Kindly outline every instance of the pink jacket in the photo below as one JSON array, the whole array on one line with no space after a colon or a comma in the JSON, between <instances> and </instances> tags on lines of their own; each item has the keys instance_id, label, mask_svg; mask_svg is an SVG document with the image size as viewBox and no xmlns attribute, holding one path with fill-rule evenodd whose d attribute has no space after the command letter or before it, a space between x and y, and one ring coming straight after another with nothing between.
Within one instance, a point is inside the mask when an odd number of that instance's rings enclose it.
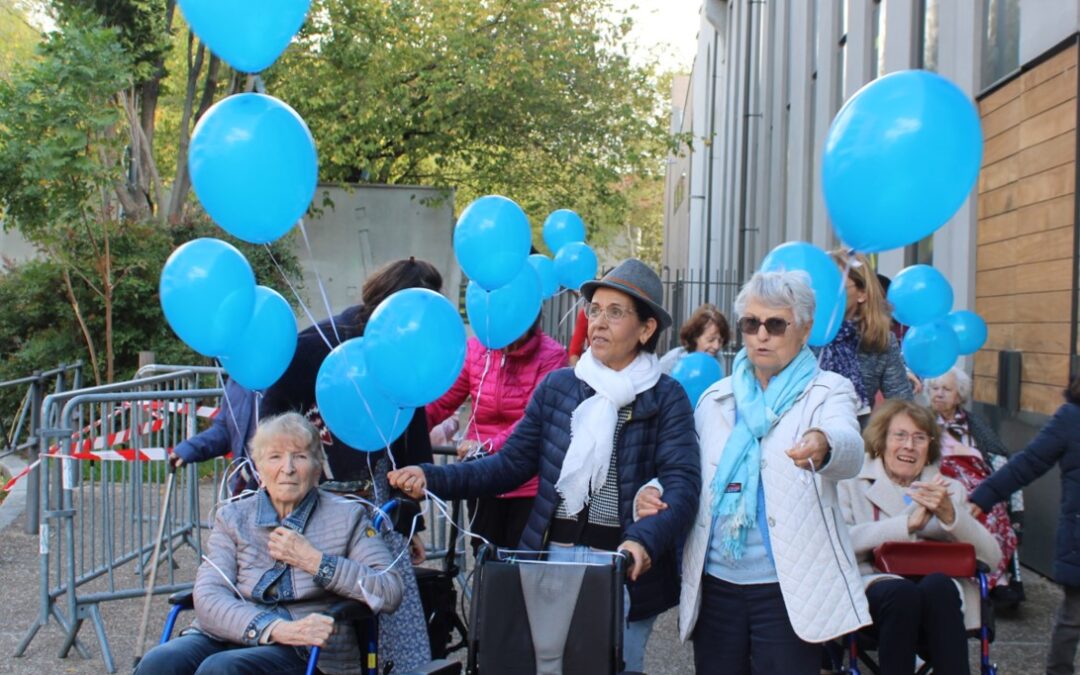
<instances>
[{"instance_id":1,"label":"pink jacket","mask_svg":"<svg viewBox=\"0 0 1080 675\"><path fill-rule=\"evenodd\" d=\"M538 330L526 343L512 353L487 349L475 338L469 339L465 364L456 382L440 399L426 406L428 425L432 428L451 415L471 396L475 410L472 421L463 438L488 442L493 452L499 451L521 418L534 390L549 372L569 365L565 347ZM537 489L537 478L533 477L524 484L500 497L535 497Z\"/></svg>"}]
</instances>

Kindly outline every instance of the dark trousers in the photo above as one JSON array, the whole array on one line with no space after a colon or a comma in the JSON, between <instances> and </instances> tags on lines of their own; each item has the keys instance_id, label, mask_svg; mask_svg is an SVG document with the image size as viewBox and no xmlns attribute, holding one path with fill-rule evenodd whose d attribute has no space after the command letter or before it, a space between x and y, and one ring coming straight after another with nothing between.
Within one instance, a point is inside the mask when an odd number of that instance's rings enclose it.
<instances>
[{"instance_id":1,"label":"dark trousers","mask_svg":"<svg viewBox=\"0 0 1080 675\"><path fill-rule=\"evenodd\" d=\"M219 641L201 634L190 633L153 648L140 661L134 675L302 675L306 670L306 661L297 648L278 645L265 645L250 647Z\"/></svg>"},{"instance_id":2,"label":"dark trousers","mask_svg":"<svg viewBox=\"0 0 1080 675\"><path fill-rule=\"evenodd\" d=\"M1052 631L1050 649L1048 654L1046 671L1047 675L1072 675L1074 671L1074 665L1078 642L1080 642L1080 587L1074 586L1063 586L1064 598L1058 610Z\"/></svg>"},{"instance_id":3,"label":"dark trousers","mask_svg":"<svg viewBox=\"0 0 1080 675\"><path fill-rule=\"evenodd\" d=\"M790 623L779 584L735 585L704 574L702 581L702 594L700 610L693 634L695 669L699 675L715 674L734 675L759 674L816 675L821 671L821 645L804 642L795 633Z\"/></svg>"},{"instance_id":4,"label":"dark trousers","mask_svg":"<svg viewBox=\"0 0 1080 675\"><path fill-rule=\"evenodd\" d=\"M866 590L873 626L866 631L878 640L878 656L882 675L910 675L914 672L916 652L932 666L935 673L970 674L968 657L967 638L959 591L951 578L941 574L931 574L917 581L906 579L884 579L871 584Z\"/></svg>"},{"instance_id":5,"label":"dark trousers","mask_svg":"<svg viewBox=\"0 0 1080 675\"><path fill-rule=\"evenodd\" d=\"M471 531L482 536L498 547L513 549L518 547L522 534L532 510L534 497L509 498L484 497L469 503L470 518L472 522ZM473 538L472 542L475 555L483 541Z\"/></svg>"}]
</instances>

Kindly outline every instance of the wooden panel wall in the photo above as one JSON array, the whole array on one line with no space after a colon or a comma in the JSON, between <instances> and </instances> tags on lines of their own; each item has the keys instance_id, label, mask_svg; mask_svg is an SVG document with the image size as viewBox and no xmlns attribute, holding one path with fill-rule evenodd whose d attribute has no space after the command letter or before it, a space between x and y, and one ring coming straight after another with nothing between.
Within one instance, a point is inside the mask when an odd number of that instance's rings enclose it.
<instances>
[{"instance_id":1,"label":"wooden panel wall","mask_svg":"<svg viewBox=\"0 0 1080 675\"><path fill-rule=\"evenodd\" d=\"M1076 202L1077 47L1073 44L984 97L979 103L985 140L983 165L978 184L977 219L976 310L989 324L988 345L975 356L975 400L992 403L997 401L997 362L999 349L1023 351L1021 409L1050 415L1059 406L1068 371Z\"/></svg>"}]
</instances>

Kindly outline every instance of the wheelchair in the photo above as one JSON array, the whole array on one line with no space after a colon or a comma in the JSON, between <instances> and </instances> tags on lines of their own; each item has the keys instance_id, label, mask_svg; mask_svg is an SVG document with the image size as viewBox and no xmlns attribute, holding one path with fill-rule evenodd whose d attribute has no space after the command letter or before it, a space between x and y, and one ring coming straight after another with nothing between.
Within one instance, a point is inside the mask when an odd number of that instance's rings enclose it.
<instances>
[{"instance_id":1,"label":"wheelchair","mask_svg":"<svg viewBox=\"0 0 1080 675\"><path fill-rule=\"evenodd\" d=\"M980 608L980 627L967 633L969 638L974 637L980 641L980 675L997 675L997 666L990 661L989 649L994 637L994 625L993 606L990 600L988 583L989 567L976 559L974 548L971 544L955 542L889 542L875 550L875 567L882 572L903 577L921 577L933 573L941 573L956 579L975 579L979 586ZM832 643L825 648L832 673L839 675L862 675L861 662L872 675L880 675L880 668L870 652L876 651L877 643L870 636L854 633L844 636L842 645ZM929 664L924 664L916 670L916 675L928 675L934 672Z\"/></svg>"},{"instance_id":2,"label":"wheelchair","mask_svg":"<svg viewBox=\"0 0 1080 675\"><path fill-rule=\"evenodd\" d=\"M624 553L611 553L612 564L547 562L545 552L507 551L485 544L479 551L476 562L469 629L466 674L471 675L520 675L549 672L584 675L615 674L623 672L624 584L628 556Z\"/></svg>"}]
</instances>

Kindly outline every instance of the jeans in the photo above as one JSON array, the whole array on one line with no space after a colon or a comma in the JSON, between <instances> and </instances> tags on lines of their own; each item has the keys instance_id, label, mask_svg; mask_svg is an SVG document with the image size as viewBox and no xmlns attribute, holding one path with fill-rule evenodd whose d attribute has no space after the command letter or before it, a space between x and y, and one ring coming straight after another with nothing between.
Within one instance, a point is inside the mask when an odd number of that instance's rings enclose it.
<instances>
[{"instance_id":1,"label":"jeans","mask_svg":"<svg viewBox=\"0 0 1080 675\"><path fill-rule=\"evenodd\" d=\"M264 645L251 647L220 641L198 633L190 633L153 648L139 662L135 675L268 675L304 674L306 668L306 659L302 657L297 648L280 645Z\"/></svg>"},{"instance_id":2,"label":"jeans","mask_svg":"<svg viewBox=\"0 0 1080 675\"><path fill-rule=\"evenodd\" d=\"M943 574L931 574L916 582L908 579L884 579L871 584L866 593L874 626L866 631L878 638L878 656L882 675L909 675L914 672L916 653L920 654L938 673L970 674L968 657L967 638L961 606L961 596L953 580Z\"/></svg>"},{"instance_id":3,"label":"jeans","mask_svg":"<svg viewBox=\"0 0 1080 675\"><path fill-rule=\"evenodd\" d=\"M1074 671L1074 664L1078 642L1080 642L1080 587L1074 586L1063 586L1064 597L1057 613L1052 631L1050 648L1048 653L1046 671L1047 675L1072 675Z\"/></svg>"},{"instance_id":4,"label":"jeans","mask_svg":"<svg viewBox=\"0 0 1080 675\"><path fill-rule=\"evenodd\" d=\"M737 675L755 674L816 675L820 672L822 653L820 645L805 642L796 635L791 625L778 583L745 585L734 584L703 574L700 612L692 635L696 674Z\"/></svg>"},{"instance_id":5,"label":"jeans","mask_svg":"<svg viewBox=\"0 0 1080 675\"><path fill-rule=\"evenodd\" d=\"M657 616L653 616L636 621L626 621L624 632L623 655L625 670L633 672L644 672L644 657L646 646ZM549 546L547 560L555 562L567 562L601 564L612 564L612 552L599 551L583 545L567 546L553 544ZM630 607L629 591L624 588L624 618L629 613Z\"/></svg>"}]
</instances>

